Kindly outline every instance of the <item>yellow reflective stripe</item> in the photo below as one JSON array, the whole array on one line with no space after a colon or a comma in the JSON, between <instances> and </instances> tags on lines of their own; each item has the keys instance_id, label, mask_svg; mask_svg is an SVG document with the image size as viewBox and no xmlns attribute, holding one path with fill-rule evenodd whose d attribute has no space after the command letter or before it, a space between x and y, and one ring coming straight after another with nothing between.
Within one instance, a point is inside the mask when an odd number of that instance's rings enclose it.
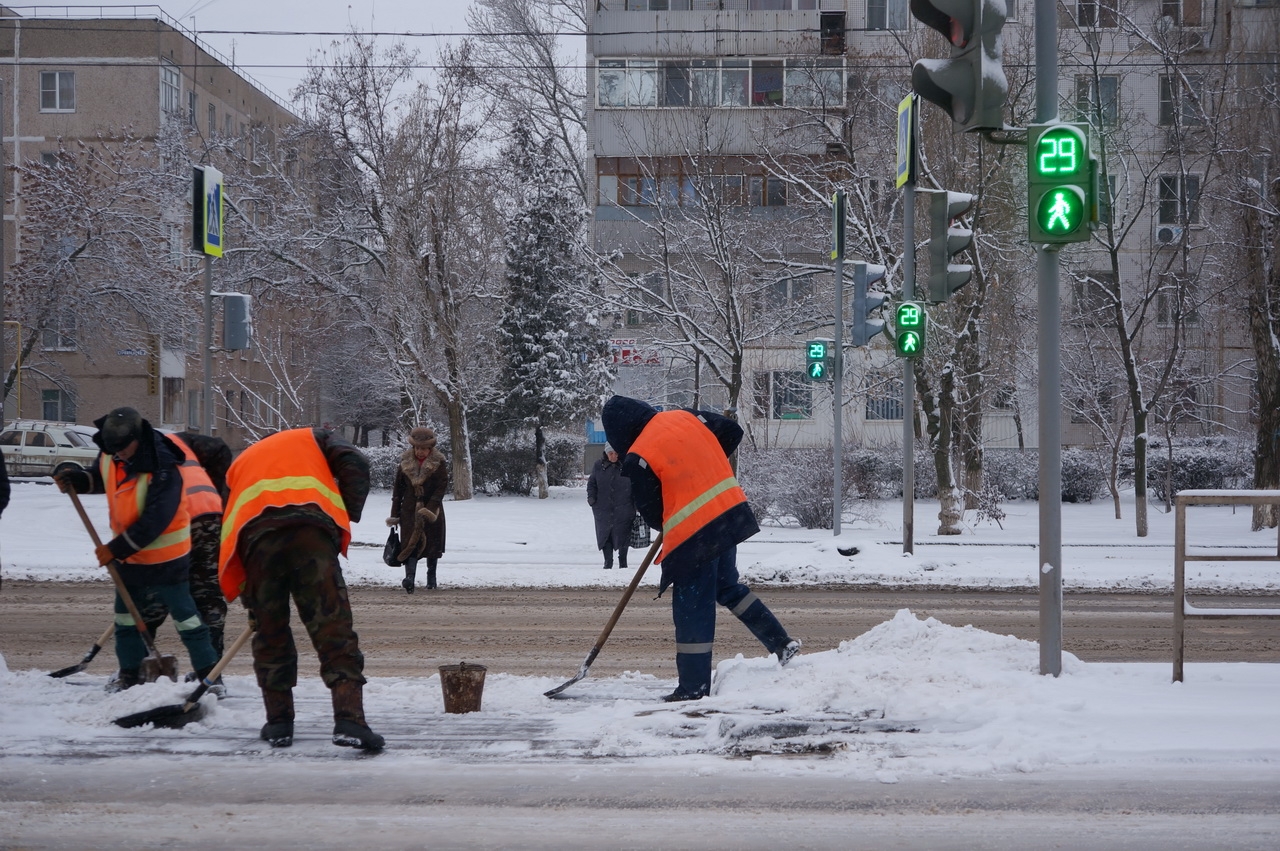
<instances>
[{"instance_id":1,"label":"yellow reflective stripe","mask_svg":"<svg viewBox=\"0 0 1280 851\"><path fill-rule=\"evenodd\" d=\"M157 538L150 544L140 551L156 550L179 543L185 540L189 539L189 526L184 526L179 529L162 535Z\"/></svg>"},{"instance_id":2,"label":"yellow reflective stripe","mask_svg":"<svg viewBox=\"0 0 1280 851\"><path fill-rule=\"evenodd\" d=\"M187 488L187 493L189 494L205 492L212 493L217 493L216 488L210 485L197 484Z\"/></svg>"},{"instance_id":3,"label":"yellow reflective stripe","mask_svg":"<svg viewBox=\"0 0 1280 851\"><path fill-rule=\"evenodd\" d=\"M668 536L671 531L696 511L718 496L738 486L736 477L730 476L711 487L674 514L664 522L663 529L664 535Z\"/></svg>"},{"instance_id":4,"label":"yellow reflective stripe","mask_svg":"<svg viewBox=\"0 0 1280 851\"><path fill-rule=\"evenodd\" d=\"M185 620L179 621L175 621L175 626L178 631L189 631L197 628L203 625L199 615L196 614Z\"/></svg>"},{"instance_id":5,"label":"yellow reflective stripe","mask_svg":"<svg viewBox=\"0 0 1280 851\"><path fill-rule=\"evenodd\" d=\"M115 613L115 625L124 627L131 626L137 626L131 614L127 613Z\"/></svg>"},{"instance_id":6,"label":"yellow reflective stripe","mask_svg":"<svg viewBox=\"0 0 1280 851\"><path fill-rule=\"evenodd\" d=\"M237 525L237 515L244 507L265 493L275 493L293 490L297 491L310 490L317 491L330 500L332 504L345 512L345 504L340 494L316 477L310 476L288 476L267 480L262 480L253 484L240 493L235 503L225 517L222 534L222 540L226 540Z\"/></svg>"}]
</instances>

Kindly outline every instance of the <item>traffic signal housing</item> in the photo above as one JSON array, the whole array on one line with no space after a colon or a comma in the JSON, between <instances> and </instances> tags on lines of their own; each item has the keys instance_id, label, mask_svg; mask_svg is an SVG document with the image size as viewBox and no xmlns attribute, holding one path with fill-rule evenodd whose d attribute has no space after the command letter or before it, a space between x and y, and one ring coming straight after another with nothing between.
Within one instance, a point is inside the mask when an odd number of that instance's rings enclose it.
<instances>
[{"instance_id":1,"label":"traffic signal housing","mask_svg":"<svg viewBox=\"0 0 1280 851\"><path fill-rule=\"evenodd\" d=\"M909 7L913 16L948 39L951 46L950 59L918 59L912 69L912 87L919 95L943 108L964 131L1003 129L1003 106L1007 98L1008 86L1003 70L1001 31L1006 19L1005 0L910 0Z\"/></svg>"},{"instance_id":2,"label":"traffic signal housing","mask_svg":"<svg viewBox=\"0 0 1280 851\"><path fill-rule=\"evenodd\" d=\"M834 377L835 357L835 341L827 339L819 339L806 342L807 363L806 368L806 377L812 381L825 381L830 380Z\"/></svg>"},{"instance_id":3,"label":"traffic signal housing","mask_svg":"<svg viewBox=\"0 0 1280 851\"><path fill-rule=\"evenodd\" d=\"M898 305L895 311L895 349L898 356L909 358L923 356L926 342L927 315L923 305L916 302L903 302Z\"/></svg>"},{"instance_id":4,"label":"traffic signal housing","mask_svg":"<svg viewBox=\"0 0 1280 851\"><path fill-rule=\"evenodd\" d=\"M868 293L868 286L884 278L886 271L884 266L859 261L854 263L854 279L853 320L851 330L852 346L859 347L868 345L873 337L884 332L885 324L884 319L873 319L867 317L870 312L880 309L887 300L888 296L881 293Z\"/></svg>"},{"instance_id":5,"label":"traffic signal housing","mask_svg":"<svg viewBox=\"0 0 1280 851\"><path fill-rule=\"evenodd\" d=\"M1028 129L1028 239L1033 244L1066 244L1090 240L1096 204L1096 167L1090 150L1087 124L1052 123L1030 125Z\"/></svg>"},{"instance_id":6,"label":"traffic signal housing","mask_svg":"<svg viewBox=\"0 0 1280 851\"><path fill-rule=\"evenodd\" d=\"M973 265L951 263L951 258L956 254L969 248L973 241L973 233L970 229L952 226L952 222L972 209L976 199L974 195L942 190L922 190L929 200L930 239L928 248L929 268L927 279L928 301L934 303L948 302L952 293L966 285L972 277Z\"/></svg>"}]
</instances>

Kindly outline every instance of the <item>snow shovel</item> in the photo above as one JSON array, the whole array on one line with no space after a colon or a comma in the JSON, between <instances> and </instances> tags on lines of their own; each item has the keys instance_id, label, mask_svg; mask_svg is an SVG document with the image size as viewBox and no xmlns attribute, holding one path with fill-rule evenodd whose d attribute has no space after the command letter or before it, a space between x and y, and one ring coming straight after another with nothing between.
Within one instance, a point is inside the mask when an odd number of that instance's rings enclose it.
<instances>
[{"instance_id":1,"label":"snow shovel","mask_svg":"<svg viewBox=\"0 0 1280 851\"><path fill-rule=\"evenodd\" d=\"M140 672L145 682L153 682L161 676L166 676L176 682L177 678L177 664L174 656L158 654L153 638L121 578L116 567L117 562L113 560L105 565L118 593L136 624L136 628L148 651L140 665ZM95 546L101 546L100 538L74 490L67 491Z\"/></svg>"},{"instance_id":2,"label":"snow shovel","mask_svg":"<svg viewBox=\"0 0 1280 851\"><path fill-rule=\"evenodd\" d=\"M586 677L589 669L613 629L647 569L659 550L662 540L662 533L660 530L633 578L581 667L576 675L564 683L544 693L545 697L553 697Z\"/></svg>"},{"instance_id":3,"label":"snow shovel","mask_svg":"<svg viewBox=\"0 0 1280 851\"><path fill-rule=\"evenodd\" d=\"M199 686L194 690L182 704L173 704L135 713L115 719L114 724L126 728L133 728L151 724L157 727L179 728L202 717L204 713L199 701L217 681L224 669L247 641L253 633L252 626L247 626L226 651L219 661L200 682Z\"/></svg>"},{"instance_id":4,"label":"snow shovel","mask_svg":"<svg viewBox=\"0 0 1280 851\"><path fill-rule=\"evenodd\" d=\"M114 621L106 629L79 663L48 673L51 678L63 678L84 670L96 656L114 632L115 626Z\"/></svg>"}]
</instances>

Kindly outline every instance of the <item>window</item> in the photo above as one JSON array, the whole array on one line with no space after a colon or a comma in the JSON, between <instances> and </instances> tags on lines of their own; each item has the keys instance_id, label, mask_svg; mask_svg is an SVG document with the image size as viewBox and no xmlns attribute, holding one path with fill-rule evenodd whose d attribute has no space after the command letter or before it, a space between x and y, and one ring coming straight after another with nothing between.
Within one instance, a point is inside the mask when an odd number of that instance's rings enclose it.
<instances>
[{"instance_id":1,"label":"window","mask_svg":"<svg viewBox=\"0 0 1280 851\"><path fill-rule=\"evenodd\" d=\"M1201 8L1201 0L1161 0L1161 16L1169 19L1176 26L1198 27L1202 25Z\"/></svg>"},{"instance_id":2,"label":"window","mask_svg":"<svg viewBox=\"0 0 1280 851\"><path fill-rule=\"evenodd\" d=\"M1109 271L1088 272L1084 278L1072 278L1072 299L1077 317L1103 320L1103 312L1108 310L1113 306L1114 300L1112 294L1115 284L1114 274Z\"/></svg>"},{"instance_id":3,"label":"window","mask_svg":"<svg viewBox=\"0 0 1280 851\"><path fill-rule=\"evenodd\" d=\"M903 403L902 380L896 378L875 383L867 388L866 393L865 419L869 421L902 420L903 416Z\"/></svg>"},{"instance_id":4,"label":"window","mask_svg":"<svg viewBox=\"0 0 1280 851\"><path fill-rule=\"evenodd\" d=\"M1087 122L1097 127L1116 126L1118 119L1118 99L1119 77L1108 75L1095 78L1091 76L1077 76L1076 81L1076 104L1077 120Z\"/></svg>"},{"instance_id":5,"label":"window","mask_svg":"<svg viewBox=\"0 0 1280 851\"><path fill-rule=\"evenodd\" d=\"M1099 223L1103 225L1113 224L1114 208L1114 200L1116 196L1116 175L1100 175L1100 185L1103 191L1099 194L1098 203L1098 213Z\"/></svg>"},{"instance_id":6,"label":"window","mask_svg":"<svg viewBox=\"0 0 1280 851\"><path fill-rule=\"evenodd\" d=\"M843 105L845 98L845 71L843 59L806 58L793 60L705 59L679 60L631 59L599 59L597 66L597 104L599 108L648 107L678 108L724 106L773 106L786 104L801 107Z\"/></svg>"},{"instance_id":7,"label":"window","mask_svg":"<svg viewBox=\"0 0 1280 851\"><path fill-rule=\"evenodd\" d=\"M162 422L169 424L177 424L185 421L185 396L184 379L180 377L163 377L162 382Z\"/></svg>"},{"instance_id":8,"label":"window","mask_svg":"<svg viewBox=\"0 0 1280 851\"><path fill-rule=\"evenodd\" d=\"M811 62L789 62L785 72L785 90L784 95L786 104L792 106L840 106L844 103L843 88L843 61L838 59L818 59Z\"/></svg>"},{"instance_id":9,"label":"window","mask_svg":"<svg viewBox=\"0 0 1280 851\"><path fill-rule=\"evenodd\" d=\"M181 109L181 76L177 67L167 62L162 62L160 68L160 103L163 113L171 115L180 115Z\"/></svg>"},{"instance_id":10,"label":"window","mask_svg":"<svg viewBox=\"0 0 1280 851\"><path fill-rule=\"evenodd\" d=\"M1177 275L1166 273L1160 275L1160 288L1157 293L1156 308L1157 324L1161 326L1171 326L1179 319L1183 325L1197 325L1201 322L1191 289L1186 285L1181 283Z\"/></svg>"},{"instance_id":11,"label":"window","mask_svg":"<svg viewBox=\"0 0 1280 851\"><path fill-rule=\"evenodd\" d=\"M1199 175L1163 175L1159 176L1158 191L1159 196L1157 219L1157 224L1196 224L1200 222L1199 199Z\"/></svg>"},{"instance_id":12,"label":"window","mask_svg":"<svg viewBox=\"0 0 1280 851\"><path fill-rule=\"evenodd\" d=\"M996 389L993 400L993 407L995 410L1010 411L1017 409L1017 393L1016 388L1012 385L1004 385Z\"/></svg>"},{"instance_id":13,"label":"window","mask_svg":"<svg viewBox=\"0 0 1280 851\"><path fill-rule=\"evenodd\" d=\"M770 419L781 420L791 420L810 419L812 415L812 384L806 379L803 371L774 371L769 373L772 385Z\"/></svg>"},{"instance_id":14,"label":"window","mask_svg":"<svg viewBox=\"0 0 1280 851\"><path fill-rule=\"evenodd\" d=\"M783 105L783 61L762 61L752 62L752 105Z\"/></svg>"},{"instance_id":15,"label":"window","mask_svg":"<svg viewBox=\"0 0 1280 851\"><path fill-rule=\"evenodd\" d=\"M1088 28L1114 28L1118 26L1118 17L1115 6L1116 0L1077 0L1077 26Z\"/></svg>"},{"instance_id":16,"label":"window","mask_svg":"<svg viewBox=\"0 0 1280 851\"><path fill-rule=\"evenodd\" d=\"M189 390L187 393L187 427L193 430L198 430L202 427L201 406L201 391L197 390Z\"/></svg>"},{"instance_id":17,"label":"window","mask_svg":"<svg viewBox=\"0 0 1280 851\"><path fill-rule=\"evenodd\" d=\"M1115 421L1115 390L1110 384L1103 384L1094 389L1091 397L1077 397L1070 402L1071 422L1076 424L1089 423L1111 423Z\"/></svg>"},{"instance_id":18,"label":"window","mask_svg":"<svg viewBox=\"0 0 1280 851\"><path fill-rule=\"evenodd\" d=\"M720 95L718 103L722 106L748 106L748 99L750 68L750 60L721 60L720 67Z\"/></svg>"},{"instance_id":19,"label":"window","mask_svg":"<svg viewBox=\"0 0 1280 851\"><path fill-rule=\"evenodd\" d=\"M44 389L42 393L42 418L49 421L68 422L75 422L76 412L74 401L67 392L59 389ZM72 432L66 435L74 441L79 437Z\"/></svg>"},{"instance_id":20,"label":"window","mask_svg":"<svg viewBox=\"0 0 1280 851\"><path fill-rule=\"evenodd\" d=\"M67 71L40 72L40 112L75 112L75 72Z\"/></svg>"},{"instance_id":21,"label":"window","mask_svg":"<svg viewBox=\"0 0 1280 851\"><path fill-rule=\"evenodd\" d=\"M1163 404L1156 409L1157 421L1163 423L1195 422L1199 420L1199 386L1198 375L1171 379Z\"/></svg>"},{"instance_id":22,"label":"window","mask_svg":"<svg viewBox=\"0 0 1280 851\"><path fill-rule=\"evenodd\" d=\"M216 124L216 108L214 104L209 104L207 108L207 132L210 138L215 135L217 129Z\"/></svg>"},{"instance_id":23,"label":"window","mask_svg":"<svg viewBox=\"0 0 1280 851\"><path fill-rule=\"evenodd\" d=\"M42 349L46 351L76 351L76 318L73 313L64 311L50 320L42 330Z\"/></svg>"},{"instance_id":24,"label":"window","mask_svg":"<svg viewBox=\"0 0 1280 851\"><path fill-rule=\"evenodd\" d=\"M629 60L628 65L625 85L627 105L636 107L657 106L657 62L652 60Z\"/></svg>"},{"instance_id":25,"label":"window","mask_svg":"<svg viewBox=\"0 0 1280 851\"><path fill-rule=\"evenodd\" d=\"M59 162L59 155L55 152L41 152L41 161L42 165L48 168L54 168L58 166Z\"/></svg>"},{"instance_id":26,"label":"window","mask_svg":"<svg viewBox=\"0 0 1280 851\"><path fill-rule=\"evenodd\" d=\"M188 121L191 127L197 128L197 99L196 92L193 90L188 92Z\"/></svg>"},{"instance_id":27,"label":"window","mask_svg":"<svg viewBox=\"0 0 1280 851\"><path fill-rule=\"evenodd\" d=\"M638 284L642 291L639 295L642 301L655 307L662 304L665 289L662 275L657 273L634 276L633 281ZM626 325L631 326L642 325L652 321L652 316L644 310L628 309L626 315Z\"/></svg>"},{"instance_id":28,"label":"window","mask_svg":"<svg viewBox=\"0 0 1280 851\"><path fill-rule=\"evenodd\" d=\"M228 138L233 138L233 116L228 113L224 115L224 136Z\"/></svg>"},{"instance_id":29,"label":"window","mask_svg":"<svg viewBox=\"0 0 1280 851\"><path fill-rule=\"evenodd\" d=\"M1163 75L1159 76L1159 99L1158 124L1162 126L1173 126L1179 123L1190 126L1198 126L1203 124L1203 102L1204 80L1203 75L1190 74L1181 76Z\"/></svg>"},{"instance_id":30,"label":"window","mask_svg":"<svg viewBox=\"0 0 1280 851\"><path fill-rule=\"evenodd\" d=\"M904 0L868 0L867 7L867 30L903 30L907 28L908 10L908 3Z\"/></svg>"}]
</instances>

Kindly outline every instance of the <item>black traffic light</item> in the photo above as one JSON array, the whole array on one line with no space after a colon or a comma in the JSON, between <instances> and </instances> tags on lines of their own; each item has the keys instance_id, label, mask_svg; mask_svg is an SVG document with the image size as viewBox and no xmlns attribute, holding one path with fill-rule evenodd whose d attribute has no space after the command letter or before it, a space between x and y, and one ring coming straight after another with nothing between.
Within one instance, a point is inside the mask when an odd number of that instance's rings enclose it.
<instances>
[{"instance_id":1,"label":"black traffic light","mask_svg":"<svg viewBox=\"0 0 1280 851\"><path fill-rule=\"evenodd\" d=\"M1028 239L1033 244L1063 244L1086 241L1091 238L1091 225L1095 217L1097 169L1090 152L1088 124L1053 123L1030 125L1028 130Z\"/></svg>"},{"instance_id":2,"label":"black traffic light","mask_svg":"<svg viewBox=\"0 0 1280 851\"><path fill-rule=\"evenodd\" d=\"M976 199L972 194L935 190L921 190L929 199L930 238L928 247L929 267L927 280L928 302L941 303L949 300L952 293L966 285L972 276L973 265L951 263L951 258L956 254L969 248L973 241L973 234L971 229L952 226L952 222L972 208Z\"/></svg>"},{"instance_id":3,"label":"black traffic light","mask_svg":"<svg viewBox=\"0 0 1280 851\"><path fill-rule=\"evenodd\" d=\"M812 381L827 381L832 379L834 375L835 344L833 340L824 339L820 340L811 340L806 343L807 362L806 369L806 377Z\"/></svg>"},{"instance_id":4,"label":"black traffic light","mask_svg":"<svg viewBox=\"0 0 1280 851\"><path fill-rule=\"evenodd\" d=\"M887 300L887 295L880 293L868 293L868 286L884 278L886 271L884 266L859 261L854 263L854 276L853 319L851 329L852 346L859 347L868 345L873 337L882 333L885 327L885 320L867 318L870 313L881 308Z\"/></svg>"},{"instance_id":5,"label":"black traffic light","mask_svg":"<svg viewBox=\"0 0 1280 851\"><path fill-rule=\"evenodd\" d=\"M949 59L920 59L913 65L912 88L924 98L942 107L964 131L1003 129L1003 107L1009 90L1003 70L1001 33L1006 17L1005 0L910 0L909 5L912 15L923 23L943 34L952 45Z\"/></svg>"},{"instance_id":6,"label":"black traffic light","mask_svg":"<svg viewBox=\"0 0 1280 851\"><path fill-rule=\"evenodd\" d=\"M895 349L898 356L910 358L922 356L925 350L927 322L927 316L923 305L916 302L903 302L897 306L895 313Z\"/></svg>"}]
</instances>

